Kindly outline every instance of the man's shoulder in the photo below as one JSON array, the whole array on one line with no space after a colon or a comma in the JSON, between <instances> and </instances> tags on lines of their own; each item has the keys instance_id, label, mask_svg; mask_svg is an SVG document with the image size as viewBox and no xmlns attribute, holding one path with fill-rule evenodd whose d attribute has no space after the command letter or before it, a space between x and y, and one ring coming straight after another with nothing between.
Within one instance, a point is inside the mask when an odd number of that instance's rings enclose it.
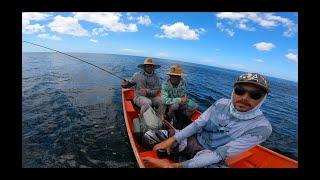
<instances>
[{"instance_id":1,"label":"man's shoulder","mask_svg":"<svg viewBox=\"0 0 320 180\"><path fill-rule=\"evenodd\" d=\"M133 77L135 77L142 74L141 73L139 70L137 73L136 71L133 75Z\"/></svg>"},{"instance_id":2,"label":"man's shoulder","mask_svg":"<svg viewBox=\"0 0 320 180\"><path fill-rule=\"evenodd\" d=\"M218 106L225 105L229 105L231 101L231 100L226 98L222 98L218 100L213 104L216 105L220 105Z\"/></svg>"},{"instance_id":3,"label":"man's shoulder","mask_svg":"<svg viewBox=\"0 0 320 180\"><path fill-rule=\"evenodd\" d=\"M262 115L256 117L256 119L259 123L260 126L264 126L269 127L271 128L271 124L267 118L262 114Z\"/></svg>"},{"instance_id":4,"label":"man's shoulder","mask_svg":"<svg viewBox=\"0 0 320 180\"><path fill-rule=\"evenodd\" d=\"M167 87L169 85L170 81L171 80L167 79L163 81L162 86Z\"/></svg>"},{"instance_id":5,"label":"man's shoulder","mask_svg":"<svg viewBox=\"0 0 320 180\"><path fill-rule=\"evenodd\" d=\"M182 77L181 80L181 85L185 85L184 86L187 84L187 80L186 79Z\"/></svg>"},{"instance_id":6,"label":"man's shoulder","mask_svg":"<svg viewBox=\"0 0 320 180\"><path fill-rule=\"evenodd\" d=\"M160 76L155 72L153 73L153 77L155 77L155 78L160 80Z\"/></svg>"},{"instance_id":7,"label":"man's shoulder","mask_svg":"<svg viewBox=\"0 0 320 180\"><path fill-rule=\"evenodd\" d=\"M247 133L256 134L260 135L263 139L266 139L271 135L272 131L272 127L270 123L267 118L266 119L263 115L257 118L259 118L259 121L257 121L256 125L247 131Z\"/></svg>"}]
</instances>

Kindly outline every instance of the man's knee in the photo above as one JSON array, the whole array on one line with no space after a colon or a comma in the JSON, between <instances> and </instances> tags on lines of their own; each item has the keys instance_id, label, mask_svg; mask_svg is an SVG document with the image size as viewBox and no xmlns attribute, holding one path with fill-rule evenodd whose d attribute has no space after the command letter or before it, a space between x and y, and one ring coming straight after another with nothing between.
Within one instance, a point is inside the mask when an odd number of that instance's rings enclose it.
<instances>
[{"instance_id":1,"label":"man's knee","mask_svg":"<svg viewBox=\"0 0 320 180\"><path fill-rule=\"evenodd\" d=\"M140 107L145 106L151 106L152 105L152 101L148 98L144 97L139 97L135 100L135 104Z\"/></svg>"},{"instance_id":2,"label":"man's knee","mask_svg":"<svg viewBox=\"0 0 320 180\"><path fill-rule=\"evenodd\" d=\"M191 100L189 100L187 104L187 109L194 110L196 110L198 108L198 104L194 102Z\"/></svg>"},{"instance_id":3,"label":"man's knee","mask_svg":"<svg viewBox=\"0 0 320 180\"><path fill-rule=\"evenodd\" d=\"M178 104L172 104L170 105L169 106L169 111L173 111L178 110L180 105Z\"/></svg>"},{"instance_id":4,"label":"man's knee","mask_svg":"<svg viewBox=\"0 0 320 180\"><path fill-rule=\"evenodd\" d=\"M151 149L157 144L162 142L170 137L174 136L175 132L175 130L171 129L167 130L148 130L144 135L142 141L142 145L144 148ZM174 143L172 146L174 149L177 145L177 143Z\"/></svg>"},{"instance_id":5,"label":"man's knee","mask_svg":"<svg viewBox=\"0 0 320 180\"><path fill-rule=\"evenodd\" d=\"M142 140L142 144L144 148L151 149L157 144L163 141L169 137L169 134L167 130L148 130L144 135Z\"/></svg>"},{"instance_id":6,"label":"man's knee","mask_svg":"<svg viewBox=\"0 0 320 180\"><path fill-rule=\"evenodd\" d=\"M157 96L152 99L152 100L154 104L162 104L161 97L159 96Z\"/></svg>"},{"instance_id":7,"label":"man's knee","mask_svg":"<svg viewBox=\"0 0 320 180\"><path fill-rule=\"evenodd\" d=\"M142 105L147 106L151 106L152 105L152 101L150 99L147 98L143 99L142 104Z\"/></svg>"}]
</instances>

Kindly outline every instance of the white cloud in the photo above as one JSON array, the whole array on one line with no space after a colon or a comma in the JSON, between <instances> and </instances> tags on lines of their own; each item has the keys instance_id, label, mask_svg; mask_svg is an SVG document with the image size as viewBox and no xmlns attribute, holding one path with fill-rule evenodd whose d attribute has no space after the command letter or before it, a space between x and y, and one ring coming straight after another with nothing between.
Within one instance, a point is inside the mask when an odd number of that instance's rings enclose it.
<instances>
[{"instance_id":1,"label":"white cloud","mask_svg":"<svg viewBox=\"0 0 320 180\"><path fill-rule=\"evenodd\" d=\"M218 13L217 12L216 17L221 20L224 19L228 21L228 23L226 23L231 25L235 23L237 28L244 30L251 31L255 31L255 28L251 27L248 27L248 22L252 25L256 24L264 28L273 28L278 26L281 25L287 28L287 29L283 34L284 36L289 37L293 36L297 31L297 25L291 20L287 18L282 18L284 17L274 15L274 13L266 13L244 12L221 12L223 13Z\"/></svg>"},{"instance_id":2,"label":"white cloud","mask_svg":"<svg viewBox=\"0 0 320 180\"><path fill-rule=\"evenodd\" d=\"M127 20L134 20L134 18L135 17L131 16L126 17L129 19Z\"/></svg>"},{"instance_id":3,"label":"white cloud","mask_svg":"<svg viewBox=\"0 0 320 180\"><path fill-rule=\"evenodd\" d=\"M98 40L94 39L90 39L89 41L94 43L98 43Z\"/></svg>"},{"instance_id":4,"label":"white cloud","mask_svg":"<svg viewBox=\"0 0 320 180\"><path fill-rule=\"evenodd\" d=\"M131 12L127 13L126 12L127 18L127 19L131 21L134 20L134 17L131 15L135 13L129 13Z\"/></svg>"},{"instance_id":5,"label":"white cloud","mask_svg":"<svg viewBox=\"0 0 320 180\"><path fill-rule=\"evenodd\" d=\"M98 24L104 27L106 30L116 32L137 32L137 28L136 24L125 24L121 22L120 21L121 13L103 12L105 13L99 12L81 12L77 13L74 13L74 18L78 20L88 21L89 22Z\"/></svg>"},{"instance_id":6,"label":"white cloud","mask_svg":"<svg viewBox=\"0 0 320 180\"><path fill-rule=\"evenodd\" d=\"M199 33L195 32L198 30L196 29L190 29L189 26L183 24L185 23L182 22L177 22L177 23L170 25L163 25L159 28L162 30L163 30L163 34L159 35L160 34L156 34L155 37L160 38L178 39L189 40L199 40Z\"/></svg>"},{"instance_id":7,"label":"white cloud","mask_svg":"<svg viewBox=\"0 0 320 180\"><path fill-rule=\"evenodd\" d=\"M31 12L25 12L23 13L22 14L22 18L23 20L27 21L36 20L34 21L44 20L51 16L52 15L47 14L47 13Z\"/></svg>"},{"instance_id":8,"label":"white cloud","mask_svg":"<svg viewBox=\"0 0 320 180\"><path fill-rule=\"evenodd\" d=\"M27 25L22 29L23 34L31 34L41 32L45 32L45 27L39 24L37 24L29 25L31 24Z\"/></svg>"},{"instance_id":9,"label":"white cloud","mask_svg":"<svg viewBox=\"0 0 320 180\"><path fill-rule=\"evenodd\" d=\"M289 20L289 19L278 16L274 16L271 12L270 14L267 14L266 17L268 20L279 22L284 26L288 28L283 34L284 36L288 37L292 37L297 31L297 25L294 24L293 21Z\"/></svg>"},{"instance_id":10,"label":"white cloud","mask_svg":"<svg viewBox=\"0 0 320 180\"><path fill-rule=\"evenodd\" d=\"M107 30L104 28L96 28L92 29L92 30L91 34L96 36L97 35L106 36L109 34L105 32Z\"/></svg>"},{"instance_id":11,"label":"white cloud","mask_svg":"<svg viewBox=\"0 0 320 180\"><path fill-rule=\"evenodd\" d=\"M129 32L137 32L138 31L137 26L136 24L129 24L127 28Z\"/></svg>"},{"instance_id":12,"label":"white cloud","mask_svg":"<svg viewBox=\"0 0 320 180\"><path fill-rule=\"evenodd\" d=\"M45 26L38 24L30 24L30 21L38 21L47 19L50 15L46 13L32 12L25 12L23 13L22 14L22 33L25 34L31 34L40 32L44 32L45 30Z\"/></svg>"},{"instance_id":13,"label":"white cloud","mask_svg":"<svg viewBox=\"0 0 320 180\"><path fill-rule=\"evenodd\" d=\"M196 32L200 34L205 33L207 31L203 28L198 28L200 29L195 29Z\"/></svg>"},{"instance_id":14,"label":"white cloud","mask_svg":"<svg viewBox=\"0 0 320 180\"><path fill-rule=\"evenodd\" d=\"M292 53L291 52L287 54L286 53L285 57L290 60L296 62L298 62L298 54Z\"/></svg>"},{"instance_id":15,"label":"white cloud","mask_svg":"<svg viewBox=\"0 0 320 180\"><path fill-rule=\"evenodd\" d=\"M92 33L90 34L94 35L98 35L105 31L105 28L94 28L93 30L92 28Z\"/></svg>"},{"instance_id":16,"label":"white cloud","mask_svg":"<svg viewBox=\"0 0 320 180\"><path fill-rule=\"evenodd\" d=\"M216 16L221 19L225 19L236 20L240 20L240 19L245 17L245 14L243 13L239 13L227 12L223 12L221 13L217 13L217 14Z\"/></svg>"},{"instance_id":17,"label":"white cloud","mask_svg":"<svg viewBox=\"0 0 320 180\"><path fill-rule=\"evenodd\" d=\"M147 26L151 24L152 23L150 17L146 15L142 16L140 16L136 19L138 20L138 24L146 25Z\"/></svg>"},{"instance_id":18,"label":"white cloud","mask_svg":"<svg viewBox=\"0 0 320 180\"><path fill-rule=\"evenodd\" d=\"M254 61L261 63L263 63L265 61L261 59L254 59Z\"/></svg>"},{"instance_id":19,"label":"white cloud","mask_svg":"<svg viewBox=\"0 0 320 180\"><path fill-rule=\"evenodd\" d=\"M36 37L38 37L42 39L47 39L57 41L61 41L61 38L55 35L44 34L40 34Z\"/></svg>"},{"instance_id":20,"label":"white cloud","mask_svg":"<svg viewBox=\"0 0 320 180\"><path fill-rule=\"evenodd\" d=\"M72 17L64 17L60 15L59 15L55 17L53 22L49 23L48 26L51 30L62 34L66 34L76 36L87 36L89 35L87 31L83 28L81 26L78 22L78 20Z\"/></svg>"},{"instance_id":21,"label":"white cloud","mask_svg":"<svg viewBox=\"0 0 320 180\"><path fill-rule=\"evenodd\" d=\"M251 27L248 27L244 22L240 22L238 26L238 28L243 30L250 31L255 31L255 28Z\"/></svg>"},{"instance_id":22,"label":"white cloud","mask_svg":"<svg viewBox=\"0 0 320 180\"><path fill-rule=\"evenodd\" d=\"M263 42L259 42L261 43L257 43L252 46L255 46L256 49L262 51L269 51L273 48L275 48L275 45L271 43Z\"/></svg>"},{"instance_id":23,"label":"white cloud","mask_svg":"<svg viewBox=\"0 0 320 180\"><path fill-rule=\"evenodd\" d=\"M22 19L22 26L23 30L26 26L28 26L30 22L27 20Z\"/></svg>"},{"instance_id":24,"label":"white cloud","mask_svg":"<svg viewBox=\"0 0 320 180\"><path fill-rule=\"evenodd\" d=\"M222 32L226 32L228 35L232 37L233 35L234 37L235 32L234 32L230 29L224 27L221 22L218 22L216 25L218 29Z\"/></svg>"}]
</instances>

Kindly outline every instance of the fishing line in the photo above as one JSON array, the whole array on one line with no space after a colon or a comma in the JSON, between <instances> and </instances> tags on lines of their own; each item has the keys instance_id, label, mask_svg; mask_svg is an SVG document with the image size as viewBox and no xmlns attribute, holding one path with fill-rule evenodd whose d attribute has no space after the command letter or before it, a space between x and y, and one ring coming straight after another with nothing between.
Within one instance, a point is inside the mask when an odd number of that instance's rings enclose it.
<instances>
[{"instance_id":1,"label":"fishing line","mask_svg":"<svg viewBox=\"0 0 320 180\"><path fill-rule=\"evenodd\" d=\"M119 76L107 70L96 65L86 61L74 56L68 54L54 49L44 46L34 43L28 42L29 41L24 41L22 42L27 43L37 46L47 49L60 53L65 55L76 59L88 64L100 69L112 75L125 81L127 81L126 79Z\"/></svg>"}]
</instances>

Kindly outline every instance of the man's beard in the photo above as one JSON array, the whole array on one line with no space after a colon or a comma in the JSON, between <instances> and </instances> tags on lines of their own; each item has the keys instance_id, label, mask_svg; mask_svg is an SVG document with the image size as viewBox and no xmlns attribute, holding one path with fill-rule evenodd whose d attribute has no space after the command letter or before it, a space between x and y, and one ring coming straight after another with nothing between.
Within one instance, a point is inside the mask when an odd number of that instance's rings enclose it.
<instances>
[{"instance_id":1,"label":"man's beard","mask_svg":"<svg viewBox=\"0 0 320 180\"><path fill-rule=\"evenodd\" d=\"M248 101L244 99L241 99L237 101L234 103L239 103L245 105L249 107L251 107L251 105Z\"/></svg>"}]
</instances>

